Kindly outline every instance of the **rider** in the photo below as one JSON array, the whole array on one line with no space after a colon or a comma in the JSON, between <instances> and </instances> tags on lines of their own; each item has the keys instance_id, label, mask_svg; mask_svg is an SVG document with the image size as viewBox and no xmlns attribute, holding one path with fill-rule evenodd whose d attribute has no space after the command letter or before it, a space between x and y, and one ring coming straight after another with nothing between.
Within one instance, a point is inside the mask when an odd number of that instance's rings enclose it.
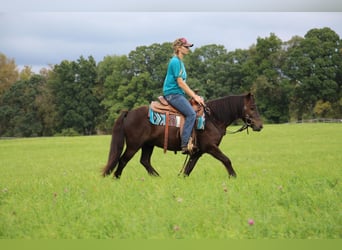
<instances>
[{"instance_id":1,"label":"rider","mask_svg":"<svg viewBox=\"0 0 342 250\"><path fill-rule=\"evenodd\" d=\"M166 100L174 107L185 116L185 121L183 131L181 137L181 146L183 154L189 154L188 144L192 129L194 125L196 118L196 114L189 102L185 96L185 94L194 99L198 103L204 107L204 102L202 98L195 93L186 83L187 75L183 61L183 57L189 53L189 49L194 45L190 43L184 38L178 38L173 43L174 56L170 60L168 65L167 72L164 82L163 89L163 94Z\"/></svg>"}]
</instances>

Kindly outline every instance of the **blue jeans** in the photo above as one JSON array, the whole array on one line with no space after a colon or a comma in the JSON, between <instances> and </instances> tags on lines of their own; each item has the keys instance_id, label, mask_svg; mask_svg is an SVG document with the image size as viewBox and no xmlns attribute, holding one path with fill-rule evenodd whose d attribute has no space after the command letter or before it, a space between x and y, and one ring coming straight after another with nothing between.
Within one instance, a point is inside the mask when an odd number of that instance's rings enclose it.
<instances>
[{"instance_id":1,"label":"blue jeans","mask_svg":"<svg viewBox=\"0 0 342 250\"><path fill-rule=\"evenodd\" d=\"M183 131L181 137L181 147L187 146L190 136L195 123L196 118L196 114L189 102L185 97L184 95L176 94L174 95L169 95L165 96L165 99L175 108L185 116L185 121Z\"/></svg>"}]
</instances>

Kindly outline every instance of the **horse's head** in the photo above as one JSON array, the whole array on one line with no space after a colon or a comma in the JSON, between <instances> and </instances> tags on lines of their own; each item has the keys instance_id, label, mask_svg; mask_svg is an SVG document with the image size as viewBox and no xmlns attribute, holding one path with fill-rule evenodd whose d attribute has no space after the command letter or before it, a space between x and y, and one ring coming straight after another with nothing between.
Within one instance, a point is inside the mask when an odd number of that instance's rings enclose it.
<instances>
[{"instance_id":1,"label":"horse's head","mask_svg":"<svg viewBox=\"0 0 342 250\"><path fill-rule=\"evenodd\" d=\"M249 93L246 96L245 94L244 103L244 115L243 119L246 124L247 125L253 129L253 131L261 131L262 127L263 129L263 124L258 112L257 105L256 107L255 100L253 94Z\"/></svg>"}]
</instances>

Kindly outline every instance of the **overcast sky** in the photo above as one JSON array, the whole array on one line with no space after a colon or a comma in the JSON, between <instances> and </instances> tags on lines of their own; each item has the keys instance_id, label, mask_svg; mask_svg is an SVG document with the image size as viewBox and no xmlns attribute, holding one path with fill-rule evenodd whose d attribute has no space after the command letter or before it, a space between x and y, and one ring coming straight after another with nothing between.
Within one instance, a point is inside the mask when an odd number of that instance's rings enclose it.
<instances>
[{"instance_id":1,"label":"overcast sky","mask_svg":"<svg viewBox=\"0 0 342 250\"><path fill-rule=\"evenodd\" d=\"M31 66L37 73L41 67L48 67L49 64L58 64L63 60L77 60L81 55L85 57L92 55L98 63L104 56L127 54L138 46L144 45L148 46L154 43L170 42L179 37L185 37L197 47L209 44L216 44L223 45L229 52L239 48L246 49L255 44L258 37L267 37L274 32L281 40L286 41L297 35L303 37L309 29L328 27L334 30L342 38L342 12L301 12L282 12L275 7L276 12L269 10L265 12L240 10L234 11L203 11L190 12L190 8L182 12L152 9L128 9L124 12L113 9L91 11L91 8L84 5L81 10L74 8L65 9L55 6L49 8L42 5L37 9L30 9L31 5L27 5L27 9L18 10L8 5L5 12L0 12L0 52L5 54L9 58L13 58L19 67L26 65ZM39 2L45 3L48 1L33 0ZM126 0L126 2L135 2L131 0ZM53 2L64 2L61 0ZM85 0L81 3L88 3Z\"/></svg>"}]
</instances>

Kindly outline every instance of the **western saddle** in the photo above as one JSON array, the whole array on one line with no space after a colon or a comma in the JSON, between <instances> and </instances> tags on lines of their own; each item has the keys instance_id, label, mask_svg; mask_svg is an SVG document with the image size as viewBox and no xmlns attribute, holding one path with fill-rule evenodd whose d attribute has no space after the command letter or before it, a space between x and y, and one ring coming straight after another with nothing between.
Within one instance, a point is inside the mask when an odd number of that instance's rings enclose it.
<instances>
[{"instance_id":1,"label":"western saddle","mask_svg":"<svg viewBox=\"0 0 342 250\"><path fill-rule=\"evenodd\" d=\"M163 96L159 96L157 101L152 101L150 105L150 107L153 111L161 114L165 114L165 124L164 141L163 150L164 148L164 153L166 153L168 144L168 137L169 125L170 115L180 116L180 125L179 123L180 131L180 135L182 134L185 118L182 113L181 113L167 102L167 101ZM202 116L203 116L204 112L204 110L202 106L197 103L194 99L190 99L189 101L190 103L197 115L197 117ZM192 134L192 138L189 140L190 144L196 144L195 135L195 131L193 130ZM191 147L193 146L189 145L191 149Z\"/></svg>"}]
</instances>

